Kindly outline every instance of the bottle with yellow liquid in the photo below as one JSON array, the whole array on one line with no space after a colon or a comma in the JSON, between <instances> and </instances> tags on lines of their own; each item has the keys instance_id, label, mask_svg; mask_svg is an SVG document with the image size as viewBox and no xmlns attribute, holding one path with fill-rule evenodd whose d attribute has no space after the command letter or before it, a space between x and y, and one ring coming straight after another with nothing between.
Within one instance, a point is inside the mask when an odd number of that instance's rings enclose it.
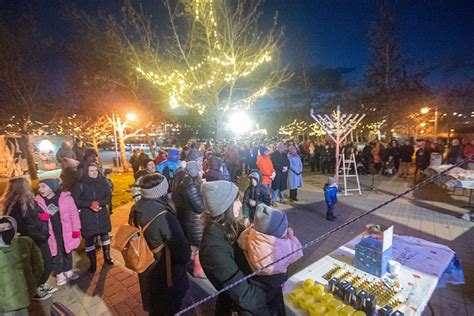
<instances>
[{"instance_id":1,"label":"bottle with yellow liquid","mask_svg":"<svg viewBox=\"0 0 474 316\"><path fill-rule=\"evenodd\" d=\"M314 297L317 302L319 302L322 296L325 294L324 287L322 284L317 284L312 287L311 286L310 292L313 297Z\"/></svg>"},{"instance_id":2,"label":"bottle with yellow liquid","mask_svg":"<svg viewBox=\"0 0 474 316\"><path fill-rule=\"evenodd\" d=\"M320 302L327 306L330 302L334 300L334 298L332 294L328 293L325 294L321 297Z\"/></svg>"},{"instance_id":3,"label":"bottle with yellow liquid","mask_svg":"<svg viewBox=\"0 0 474 316\"><path fill-rule=\"evenodd\" d=\"M345 303L344 305L341 301L334 299L327 304L327 308L330 310L331 310L339 312L341 309L345 307Z\"/></svg>"}]
</instances>

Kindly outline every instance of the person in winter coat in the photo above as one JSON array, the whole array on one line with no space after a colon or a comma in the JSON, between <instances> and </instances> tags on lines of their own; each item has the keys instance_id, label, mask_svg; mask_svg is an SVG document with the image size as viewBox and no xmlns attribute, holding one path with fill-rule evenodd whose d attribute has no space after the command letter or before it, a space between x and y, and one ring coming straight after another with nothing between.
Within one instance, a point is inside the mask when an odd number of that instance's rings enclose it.
<instances>
[{"instance_id":1,"label":"person in winter coat","mask_svg":"<svg viewBox=\"0 0 474 316\"><path fill-rule=\"evenodd\" d=\"M416 167L414 175L416 177L418 173L419 170L422 175L423 175L424 170L428 167L430 163L430 159L429 154L425 147L427 145L423 142L422 142L419 149L417 150L415 154L416 158Z\"/></svg>"},{"instance_id":2,"label":"person in winter coat","mask_svg":"<svg viewBox=\"0 0 474 316\"><path fill-rule=\"evenodd\" d=\"M236 241L245 227L239 220L242 205L238 198L239 190L235 184L225 181L216 181L202 184L202 192L207 209L206 216L206 224L200 250L200 260L205 273L209 280L217 290L219 290L251 273L251 269L242 250L238 245ZM215 315L231 315L234 310L243 315L284 315L284 306L281 285L286 279L285 275L280 274L280 279L272 278L273 285L259 281L257 276L244 281L223 293L218 295L215 310Z\"/></svg>"},{"instance_id":3,"label":"person in winter coat","mask_svg":"<svg viewBox=\"0 0 474 316\"><path fill-rule=\"evenodd\" d=\"M77 167L77 179L80 180L84 177L87 177L88 171L88 165L91 164L96 164L99 168L100 173L101 172L100 165L99 167L98 161L98 154L96 150L92 148L89 148L85 150L85 151L83 160L81 161Z\"/></svg>"},{"instance_id":4,"label":"person in winter coat","mask_svg":"<svg viewBox=\"0 0 474 316\"><path fill-rule=\"evenodd\" d=\"M239 168L240 159L239 155L239 151L237 147L233 144L231 144L227 149L225 153L225 157L224 161L229 172L231 177L231 181L235 183L237 176L237 172Z\"/></svg>"},{"instance_id":5,"label":"person in winter coat","mask_svg":"<svg viewBox=\"0 0 474 316\"><path fill-rule=\"evenodd\" d=\"M153 160L149 160L146 164L146 168L143 170L138 171L136 174L136 179L134 183L131 187L131 191L132 197L135 201L138 201L141 197L141 189L139 184L140 180L143 176L157 172L156 170L156 166Z\"/></svg>"},{"instance_id":6,"label":"person in winter coat","mask_svg":"<svg viewBox=\"0 0 474 316\"><path fill-rule=\"evenodd\" d=\"M401 150L399 145L397 141L396 140L392 140L390 143L390 145L387 150L388 151L388 155L393 157L393 161L395 170L395 173L399 170L401 154L400 150Z\"/></svg>"},{"instance_id":7,"label":"person in winter coat","mask_svg":"<svg viewBox=\"0 0 474 316\"><path fill-rule=\"evenodd\" d=\"M62 143L61 147L56 154L56 158L59 163L61 163L61 164L63 168L67 166L68 162L67 160L69 159L76 160L76 156L72 148L71 142L67 141L66 141Z\"/></svg>"},{"instance_id":8,"label":"person in winter coat","mask_svg":"<svg viewBox=\"0 0 474 316\"><path fill-rule=\"evenodd\" d=\"M0 306L0 315L28 315L28 307L32 298L35 294L42 274L44 270L42 256L40 251L31 238L16 234L16 223L15 219L9 216L0 216L0 291L1 295Z\"/></svg>"},{"instance_id":9,"label":"person in winter coat","mask_svg":"<svg viewBox=\"0 0 474 316\"><path fill-rule=\"evenodd\" d=\"M69 167L62 169L60 176L61 182L61 189L64 191L71 191L78 181L77 173L76 169Z\"/></svg>"},{"instance_id":10,"label":"person in winter coat","mask_svg":"<svg viewBox=\"0 0 474 316\"><path fill-rule=\"evenodd\" d=\"M257 169L256 160L257 162L258 152L258 147L254 144L252 144L249 148L248 167L249 171L252 170Z\"/></svg>"},{"instance_id":11,"label":"person in winter coat","mask_svg":"<svg viewBox=\"0 0 474 316\"><path fill-rule=\"evenodd\" d=\"M98 166L91 163L88 167L88 174L73 188L73 195L77 206L80 210L80 221L82 226L81 231L82 235L85 240L86 252L90 262L89 272L94 273L96 270L96 255L95 238L100 236L105 263L112 265L113 263L110 254L110 238L108 234L111 230L110 214L106 206L111 200L111 193L109 185L104 176L99 174Z\"/></svg>"},{"instance_id":12,"label":"person in winter coat","mask_svg":"<svg viewBox=\"0 0 474 316\"><path fill-rule=\"evenodd\" d=\"M49 285L47 281L52 270L52 259L50 250L48 244L49 233L48 224L48 220L44 221L40 219L42 211L36 203L34 194L30 184L26 178L20 177L9 180L3 196L1 200L2 208L2 214L14 218L17 224L17 233L23 236L27 236L31 238L39 248L42 254L44 265L44 270L38 281L39 285L36 293L33 298L35 300L43 300L49 298L57 289Z\"/></svg>"},{"instance_id":13,"label":"person in winter coat","mask_svg":"<svg viewBox=\"0 0 474 316\"><path fill-rule=\"evenodd\" d=\"M72 271L72 251L76 249L80 243L80 234L81 224L77 208L70 193L66 191L60 192L59 180L55 179L42 179L39 184L39 195L36 196L35 201L44 212L40 218L44 219L48 218L48 222L49 236L48 243L52 259L52 270L56 277L56 282L58 286L64 285L69 280L75 280L79 278L78 274Z\"/></svg>"},{"instance_id":14,"label":"person in winter coat","mask_svg":"<svg viewBox=\"0 0 474 316\"><path fill-rule=\"evenodd\" d=\"M208 168L204 174L203 178L208 182L222 180L224 180L224 176L221 170L222 166L222 162L220 158L213 156L211 156L208 160Z\"/></svg>"},{"instance_id":15,"label":"person in winter coat","mask_svg":"<svg viewBox=\"0 0 474 316\"><path fill-rule=\"evenodd\" d=\"M75 159L79 161L83 161L82 160L84 156L84 152L83 143L81 140L77 139L74 144L74 145L72 149L76 157Z\"/></svg>"},{"instance_id":16,"label":"person in winter coat","mask_svg":"<svg viewBox=\"0 0 474 316\"><path fill-rule=\"evenodd\" d=\"M265 147L260 147L260 154L257 159L257 166L262 175L262 184L268 189L266 190L270 190L272 182L272 181L275 177L276 173L271 160L268 154L269 150Z\"/></svg>"},{"instance_id":17,"label":"person in winter coat","mask_svg":"<svg viewBox=\"0 0 474 316\"><path fill-rule=\"evenodd\" d=\"M139 167L143 169L146 168L146 161L147 163L150 159L149 156L145 153L145 149L143 148L141 148L140 151L139 156L138 154Z\"/></svg>"},{"instance_id":18,"label":"person in winter coat","mask_svg":"<svg viewBox=\"0 0 474 316\"><path fill-rule=\"evenodd\" d=\"M315 142L310 142L307 153L308 157L308 160L310 167L311 172L315 172L316 164L316 160L315 153L316 147L314 143Z\"/></svg>"},{"instance_id":19,"label":"person in winter coat","mask_svg":"<svg viewBox=\"0 0 474 316\"><path fill-rule=\"evenodd\" d=\"M157 166L163 162L167 160L167 152L163 150L160 149L158 152L158 154L155 159L154 162L156 166Z\"/></svg>"},{"instance_id":20,"label":"person in winter coat","mask_svg":"<svg viewBox=\"0 0 474 316\"><path fill-rule=\"evenodd\" d=\"M332 151L328 143L322 148L321 153L321 170L323 174L327 173L328 175L331 171L332 167L331 168L332 155Z\"/></svg>"},{"instance_id":21,"label":"person in winter coat","mask_svg":"<svg viewBox=\"0 0 474 316\"><path fill-rule=\"evenodd\" d=\"M132 168L133 172L134 178L137 179L137 172L139 171L140 167L140 162L138 154L139 154L138 149L134 148L132 150L132 154L129 160L129 162Z\"/></svg>"},{"instance_id":22,"label":"person in winter coat","mask_svg":"<svg viewBox=\"0 0 474 316\"><path fill-rule=\"evenodd\" d=\"M160 174L164 175L167 179L168 183L170 183L170 187L172 185L176 172L179 166L180 161L179 160L179 149L175 148L169 148L168 151L168 159L157 166L156 169Z\"/></svg>"},{"instance_id":23,"label":"person in winter coat","mask_svg":"<svg viewBox=\"0 0 474 316\"><path fill-rule=\"evenodd\" d=\"M285 146L283 143L279 143L277 147L277 151L273 152L270 157L274 168L276 172L276 175L272 182L273 198L273 205L276 206L276 202L279 194L279 200L281 204L284 204L284 193L287 188L288 176L288 172L290 163L286 152L285 151Z\"/></svg>"},{"instance_id":24,"label":"person in winter coat","mask_svg":"<svg viewBox=\"0 0 474 316\"><path fill-rule=\"evenodd\" d=\"M145 230L144 237L150 249L155 249L165 243L171 257L172 284L170 288L167 283L166 250L154 254L155 262L142 273L138 274L140 288L144 310L153 315L173 315L179 311L184 297L189 287L189 282L186 272L186 265L190 257L190 248L177 218L170 212L171 208L166 197L168 192L168 183L165 177L159 174L155 173L143 177L139 182L142 189L142 198L133 205L130 215L130 224L142 227L150 223L149 227Z\"/></svg>"},{"instance_id":25,"label":"person in winter coat","mask_svg":"<svg viewBox=\"0 0 474 316\"><path fill-rule=\"evenodd\" d=\"M464 157L469 158L469 159L467 162L467 166L469 170L474 170L474 139L472 139L469 145L465 146L464 151Z\"/></svg>"},{"instance_id":26,"label":"person in winter coat","mask_svg":"<svg viewBox=\"0 0 474 316\"><path fill-rule=\"evenodd\" d=\"M274 209L264 204L259 204L256 210L254 224L243 231L238 238L238 245L243 251L252 271L258 270L300 248L301 244L298 239L294 236L293 229L288 226L288 220L286 214L276 209ZM303 256L303 250L299 251L285 259L276 263L260 272L259 275L264 275L287 274L287 269L290 264L295 262Z\"/></svg>"},{"instance_id":27,"label":"person in winter coat","mask_svg":"<svg viewBox=\"0 0 474 316\"><path fill-rule=\"evenodd\" d=\"M195 161L187 162L185 169L186 175L172 193L172 197L176 207L178 219L192 249L193 267L192 273L193 277L204 278L205 276L199 261L198 250L201 242L203 231L203 225L199 215L204 211L204 206L200 188L201 184L202 165Z\"/></svg>"},{"instance_id":28,"label":"person in winter coat","mask_svg":"<svg viewBox=\"0 0 474 316\"><path fill-rule=\"evenodd\" d=\"M303 186L303 180L302 176L303 168L303 164L299 155L298 154L296 147L292 146L291 145L290 150L288 157L290 163L289 170L290 195L290 201L298 201L297 196L297 189Z\"/></svg>"},{"instance_id":29,"label":"person in winter coat","mask_svg":"<svg viewBox=\"0 0 474 316\"><path fill-rule=\"evenodd\" d=\"M246 227L250 226L250 223L253 223L254 215L257 205L262 204L262 203L270 206L271 202L271 198L267 188L262 184L262 177L261 173L257 170L252 170L248 177L250 181L250 185L246 189L244 193L243 204L243 212L244 224Z\"/></svg>"},{"instance_id":30,"label":"person in winter coat","mask_svg":"<svg viewBox=\"0 0 474 316\"><path fill-rule=\"evenodd\" d=\"M337 217L334 214L334 208L337 203L337 194L339 190L336 179L332 177L329 177L327 182L324 187L325 199L327 207L327 210L326 219L330 221L334 221Z\"/></svg>"},{"instance_id":31,"label":"person in winter coat","mask_svg":"<svg viewBox=\"0 0 474 316\"><path fill-rule=\"evenodd\" d=\"M463 159L464 150L460 143L458 139L453 139L450 147L449 147L447 155L446 160L448 164L455 164L461 162Z\"/></svg>"},{"instance_id":32,"label":"person in winter coat","mask_svg":"<svg viewBox=\"0 0 474 316\"><path fill-rule=\"evenodd\" d=\"M401 177L405 177L409 176L409 166L412 161L412 157L414 153L414 148L412 144L411 144L409 140L406 140L404 145L401 146L400 150L401 170Z\"/></svg>"}]
</instances>

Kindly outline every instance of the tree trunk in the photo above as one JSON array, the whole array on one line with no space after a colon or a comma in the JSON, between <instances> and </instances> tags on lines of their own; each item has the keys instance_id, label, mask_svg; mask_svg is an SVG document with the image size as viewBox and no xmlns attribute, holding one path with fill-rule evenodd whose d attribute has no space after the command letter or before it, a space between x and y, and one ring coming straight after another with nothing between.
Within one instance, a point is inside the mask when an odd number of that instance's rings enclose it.
<instances>
[{"instance_id":1,"label":"tree trunk","mask_svg":"<svg viewBox=\"0 0 474 316\"><path fill-rule=\"evenodd\" d=\"M153 142L152 142L150 137L148 133L146 131L145 136L145 138L147 143L149 146L151 154L152 160L154 160L156 156L154 150Z\"/></svg>"},{"instance_id":2,"label":"tree trunk","mask_svg":"<svg viewBox=\"0 0 474 316\"><path fill-rule=\"evenodd\" d=\"M26 152L26 158L28 167L28 171L30 179L33 181L38 179L37 169L36 164L34 160L34 158L33 151L34 153L33 147L30 140L30 135L26 132L24 132L23 137L25 138L26 142L27 151Z\"/></svg>"},{"instance_id":3,"label":"tree trunk","mask_svg":"<svg viewBox=\"0 0 474 316\"><path fill-rule=\"evenodd\" d=\"M92 137L92 145L94 149L95 149L97 153L99 153L99 151L98 142L96 137ZM100 156L98 155L98 158L97 156L99 163L100 161Z\"/></svg>"},{"instance_id":4,"label":"tree trunk","mask_svg":"<svg viewBox=\"0 0 474 316\"><path fill-rule=\"evenodd\" d=\"M130 170L128 162L126 156L125 144L124 139L124 133L122 127L121 129L119 124L118 135L119 141L119 145L121 157L123 169L124 172L129 172Z\"/></svg>"}]
</instances>

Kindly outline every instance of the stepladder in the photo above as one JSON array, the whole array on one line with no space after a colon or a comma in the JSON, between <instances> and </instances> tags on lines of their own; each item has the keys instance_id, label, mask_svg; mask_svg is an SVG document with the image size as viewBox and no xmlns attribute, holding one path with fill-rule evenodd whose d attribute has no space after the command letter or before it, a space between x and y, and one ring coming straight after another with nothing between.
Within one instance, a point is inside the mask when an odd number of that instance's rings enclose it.
<instances>
[{"instance_id":1,"label":"stepladder","mask_svg":"<svg viewBox=\"0 0 474 316\"><path fill-rule=\"evenodd\" d=\"M359 195L362 195L359 178L357 169L357 165L354 152L352 152L349 157L346 157L344 151L339 160L339 164L338 171L340 170L342 171L344 190L344 195L346 196L352 194L351 192L357 191ZM347 181L351 178L356 178L356 187L349 187L349 185L354 183Z\"/></svg>"}]
</instances>

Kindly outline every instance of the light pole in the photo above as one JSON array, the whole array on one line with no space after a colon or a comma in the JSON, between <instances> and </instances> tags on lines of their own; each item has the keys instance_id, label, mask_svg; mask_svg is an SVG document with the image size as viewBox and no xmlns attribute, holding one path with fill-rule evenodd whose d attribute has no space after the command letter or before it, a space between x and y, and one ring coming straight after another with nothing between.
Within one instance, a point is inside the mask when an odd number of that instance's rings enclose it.
<instances>
[{"instance_id":1,"label":"light pole","mask_svg":"<svg viewBox=\"0 0 474 316\"><path fill-rule=\"evenodd\" d=\"M114 131L114 142L115 156L115 160L117 167L121 167L121 163L118 157L118 149L117 134L116 125L117 123L115 118L115 114L112 114L113 127Z\"/></svg>"}]
</instances>

